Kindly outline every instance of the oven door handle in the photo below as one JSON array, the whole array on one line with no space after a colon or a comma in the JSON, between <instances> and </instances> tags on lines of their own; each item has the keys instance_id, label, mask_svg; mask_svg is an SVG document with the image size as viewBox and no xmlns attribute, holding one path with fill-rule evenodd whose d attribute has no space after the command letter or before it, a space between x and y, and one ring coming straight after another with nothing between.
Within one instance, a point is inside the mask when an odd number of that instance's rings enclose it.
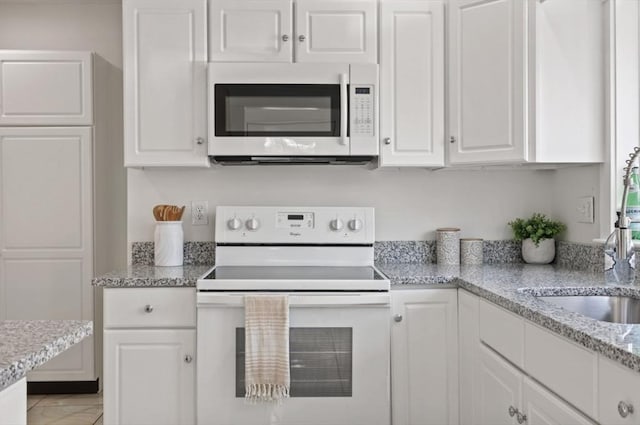
<instances>
[{"instance_id":1,"label":"oven door handle","mask_svg":"<svg viewBox=\"0 0 640 425\"><path fill-rule=\"evenodd\" d=\"M369 293L358 295L348 294L350 295L295 295L289 294L289 307L323 307L330 308L360 306L388 306L390 303L390 297L388 292L383 293ZM244 294L235 293L197 292L197 307L244 307Z\"/></svg>"},{"instance_id":2,"label":"oven door handle","mask_svg":"<svg viewBox=\"0 0 640 425\"><path fill-rule=\"evenodd\" d=\"M347 133L349 116L348 111L348 75L343 73L344 74L340 74L340 136L339 140L342 145L347 145L348 139Z\"/></svg>"}]
</instances>

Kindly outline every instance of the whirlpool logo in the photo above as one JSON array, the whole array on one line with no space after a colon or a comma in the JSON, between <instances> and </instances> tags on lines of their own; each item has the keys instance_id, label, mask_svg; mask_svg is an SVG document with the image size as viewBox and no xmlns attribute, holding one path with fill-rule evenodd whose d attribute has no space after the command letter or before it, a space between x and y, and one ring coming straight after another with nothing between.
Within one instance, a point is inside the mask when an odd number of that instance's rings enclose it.
<instances>
[{"instance_id":1,"label":"whirlpool logo","mask_svg":"<svg viewBox=\"0 0 640 425\"><path fill-rule=\"evenodd\" d=\"M301 233L295 232L289 232L289 235L292 236L297 237L301 236Z\"/></svg>"}]
</instances>

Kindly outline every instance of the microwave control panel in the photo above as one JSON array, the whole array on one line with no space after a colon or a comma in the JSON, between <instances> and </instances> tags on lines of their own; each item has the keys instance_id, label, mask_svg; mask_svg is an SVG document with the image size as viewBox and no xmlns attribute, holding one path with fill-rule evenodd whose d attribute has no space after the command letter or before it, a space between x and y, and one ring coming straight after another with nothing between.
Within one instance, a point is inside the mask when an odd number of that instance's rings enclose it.
<instances>
[{"instance_id":1,"label":"microwave control panel","mask_svg":"<svg viewBox=\"0 0 640 425\"><path fill-rule=\"evenodd\" d=\"M353 89L351 99L351 111L352 115L350 134L352 136L375 136L374 129L375 108L374 95L373 91L374 87L371 85L356 85Z\"/></svg>"}]
</instances>

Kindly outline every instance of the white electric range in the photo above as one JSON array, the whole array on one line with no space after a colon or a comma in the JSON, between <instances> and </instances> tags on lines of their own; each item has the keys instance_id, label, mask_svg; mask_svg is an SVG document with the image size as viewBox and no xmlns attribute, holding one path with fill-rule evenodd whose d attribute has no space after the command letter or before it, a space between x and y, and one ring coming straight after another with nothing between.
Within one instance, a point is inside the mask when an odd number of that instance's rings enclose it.
<instances>
[{"instance_id":1,"label":"white electric range","mask_svg":"<svg viewBox=\"0 0 640 425\"><path fill-rule=\"evenodd\" d=\"M197 376L197 421L201 424L375 425L390 424L390 319L389 280L373 266L374 212L372 208L318 207L217 207L216 212L216 266L197 282L198 371ZM244 398L244 294L287 293L290 307L290 361L291 381L290 398L280 403L249 404Z\"/></svg>"}]
</instances>

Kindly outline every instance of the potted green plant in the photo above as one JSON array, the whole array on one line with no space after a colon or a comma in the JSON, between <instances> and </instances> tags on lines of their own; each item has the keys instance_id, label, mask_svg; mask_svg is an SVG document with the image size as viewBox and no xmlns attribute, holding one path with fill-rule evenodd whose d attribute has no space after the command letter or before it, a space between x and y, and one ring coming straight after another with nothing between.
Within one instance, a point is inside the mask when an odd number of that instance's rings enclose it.
<instances>
[{"instance_id":1,"label":"potted green plant","mask_svg":"<svg viewBox=\"0 0 640 425\"><path fill-rule=\"evenodd\" d=\"M534 213L530 218L526 219L517 218L507 224L512 228L515 240L522 241L522 255L525 262L533 264L547 264L554 260L555 254L555 241L554 237L566 229L566 227L563 223L549 219L544 214L538 213Z\"/></svg>"}]
</instances>

